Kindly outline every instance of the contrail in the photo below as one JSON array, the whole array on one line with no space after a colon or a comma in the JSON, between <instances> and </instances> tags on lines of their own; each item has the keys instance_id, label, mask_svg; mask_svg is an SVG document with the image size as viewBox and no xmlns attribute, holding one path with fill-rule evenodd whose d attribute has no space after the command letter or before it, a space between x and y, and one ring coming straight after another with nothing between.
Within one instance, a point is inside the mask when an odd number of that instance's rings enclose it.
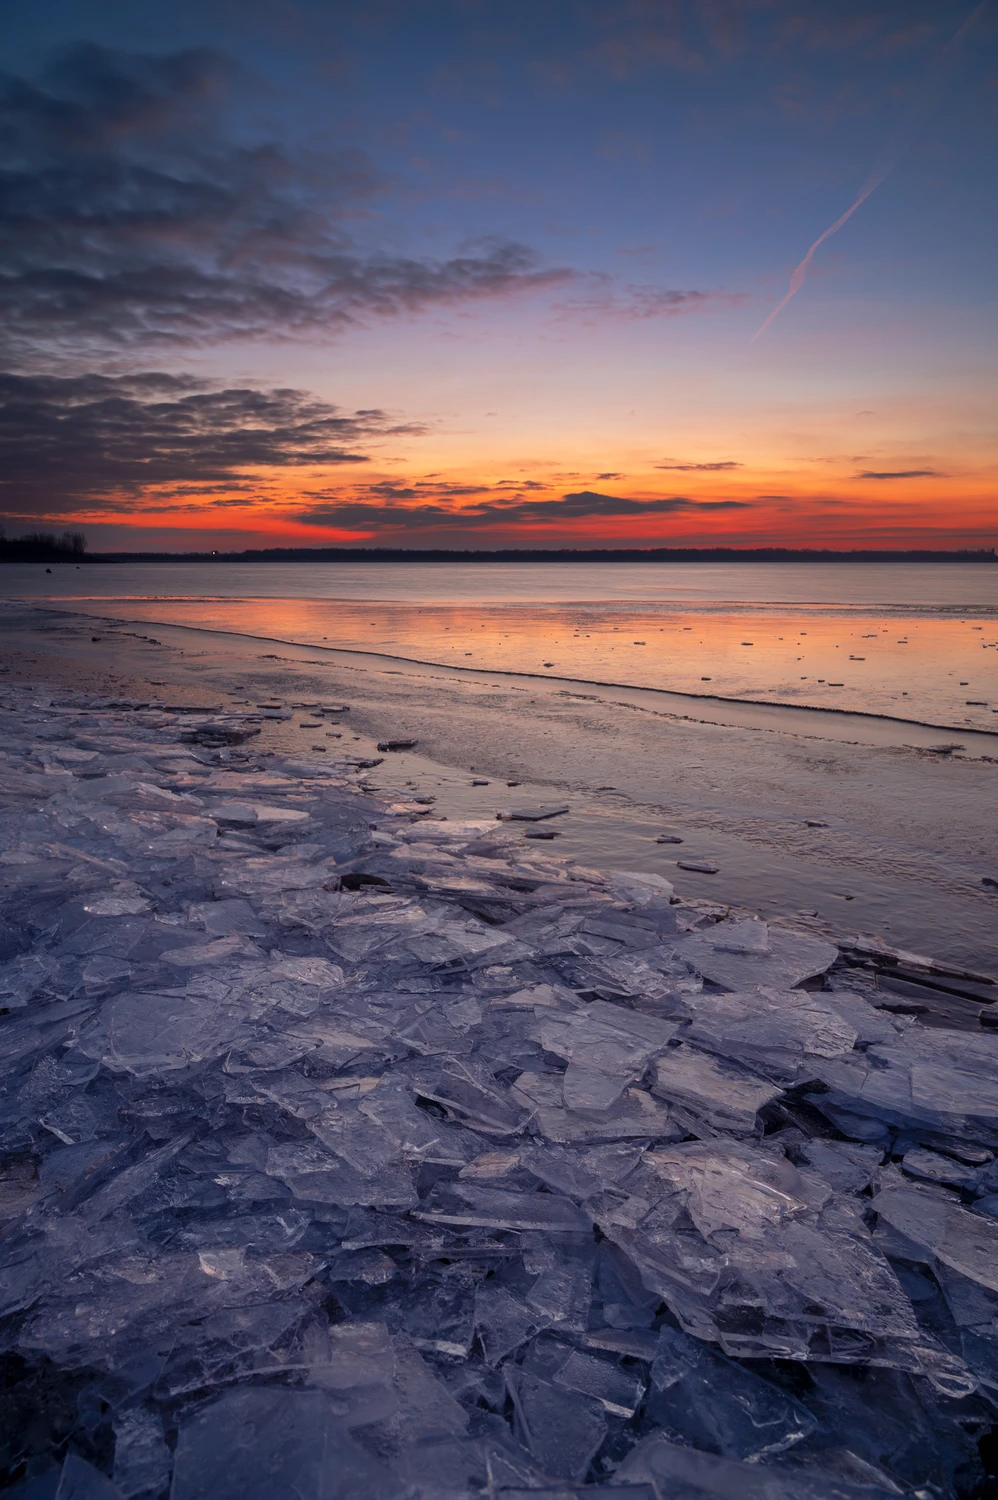
<instances>
[{"instance_id":1,"label":"contrail","mask_svg":"<svg viewBox=\"0 0 998 1500\"><path fill-rule=\"evenodd\" d=\"M910 119L907 124L894 132L893 138L881 153L877 163L848 209L816 239L792 274L787 293L777 307L772 310L754 336L753 341L759 338L804 284L809 264L819 247L842 227L863 203L884 181L897 163L914 129L914 121ZM989 0L981 0L940 53L936 65L937 69L987 8Z\"/></svg>"}]
</instances>

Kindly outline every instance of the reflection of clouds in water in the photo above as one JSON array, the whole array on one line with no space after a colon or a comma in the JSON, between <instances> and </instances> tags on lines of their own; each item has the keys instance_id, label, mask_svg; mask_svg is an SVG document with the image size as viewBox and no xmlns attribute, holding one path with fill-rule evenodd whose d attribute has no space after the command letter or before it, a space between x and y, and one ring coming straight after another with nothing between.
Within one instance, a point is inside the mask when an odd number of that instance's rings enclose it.
<instances>
[{"instance_id":1,"label":"reflection of clouds in water","mask_svg":"<svg viewBox=\"0 0 998 1500\"><path fill-rule=\"evenodd\" d=\"M420 606L321 599L220 599L168 601L105 607L120 615L477 669L530 673L541 678L607 682L716 697L842 709L924 720L942 725L996 730L998 721L998 650L983 650L998 627L934 614L920 618L842 610L702 607L695 614L663 606L528 604Z\"/></svg>"}]
</instances>

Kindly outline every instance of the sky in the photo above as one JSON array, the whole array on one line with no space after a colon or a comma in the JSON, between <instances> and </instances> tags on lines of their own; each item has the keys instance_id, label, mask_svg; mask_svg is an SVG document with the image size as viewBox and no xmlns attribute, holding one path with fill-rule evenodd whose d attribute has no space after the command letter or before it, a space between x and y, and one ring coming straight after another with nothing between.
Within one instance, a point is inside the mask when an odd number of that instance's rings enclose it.
<instances>
[{"instance_id":1,"label":"sky","mask_svg":"<svg viewBox=\"0 0 998 1500\"><path fill-rule=\"evenodd\" d=\"M6 0L0 31L0 519L8 532L84 530L92 550L229 550L277 545L482 548L597 546L990 547L998 542L996 511L995 145L998 120L998 0L343 0L30 0Z\"/></svg>"}]
</instances>

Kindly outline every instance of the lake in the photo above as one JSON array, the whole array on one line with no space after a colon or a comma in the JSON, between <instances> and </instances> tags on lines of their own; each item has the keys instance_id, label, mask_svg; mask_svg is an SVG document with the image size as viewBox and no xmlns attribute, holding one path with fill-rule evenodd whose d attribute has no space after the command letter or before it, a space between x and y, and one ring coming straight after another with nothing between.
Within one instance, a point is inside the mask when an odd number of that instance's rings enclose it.
<instances>
[{"instance_id":1,"label":"lake","mask_svg":"<svg viewBox=\"0 0 998 1500\"><path fill-rule=\"evenodd\" d=\"M7 565L0 573L0 597L48 602L107 618L221 630L273 640L357 650L453 666L671 690L706 697L889 715L949 728L998 731L998 567L989 564L703 563L183 563L140 563L72 565Z\"/></svg>"}]
</instances>

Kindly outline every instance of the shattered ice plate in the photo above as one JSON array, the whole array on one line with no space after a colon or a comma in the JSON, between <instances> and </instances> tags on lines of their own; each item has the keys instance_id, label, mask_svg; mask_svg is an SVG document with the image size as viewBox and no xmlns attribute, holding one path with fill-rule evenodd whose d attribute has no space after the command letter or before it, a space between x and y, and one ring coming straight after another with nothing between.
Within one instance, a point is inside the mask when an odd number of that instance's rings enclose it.
<instances>
[{"instance_id":1,"label":"shattered ice plate","mask_svg":"<svg viewBox=\"0 0 998 1500\"><path fill-rule=\"evenodd\" d=\"M358 784L371 759L330 749L308 761L259 749L257 714L192 712L6 683L0 690L0 1290L4 1335L3 1482L19 1500L571 1500L603 1491L636 1500L868 1500L891 1496L984 1500L998 1380L998 1042L992 1033L935 1029L875 1008L854 967L864 952L677 894L661 876L588 868L525 844L511 823L553 817L561 806L516 809L511 819L426 820L430 804L378 802Z\"/></svg>"},{"instance_id":2,"label":"shattered ice plate","mask_svg":"<svg viewBox=\"0 0 998 1500\"><path fill-rule=\"evenodd\" d=\"M825 972L835 961L838 951L835 946L809 933L797 932L762 923L744 922L719 923L705 931L691 934L676 943L676 950L707 979L733 990L744 990L759 986L788 989Z\"/></svg>"}]
</instances>

